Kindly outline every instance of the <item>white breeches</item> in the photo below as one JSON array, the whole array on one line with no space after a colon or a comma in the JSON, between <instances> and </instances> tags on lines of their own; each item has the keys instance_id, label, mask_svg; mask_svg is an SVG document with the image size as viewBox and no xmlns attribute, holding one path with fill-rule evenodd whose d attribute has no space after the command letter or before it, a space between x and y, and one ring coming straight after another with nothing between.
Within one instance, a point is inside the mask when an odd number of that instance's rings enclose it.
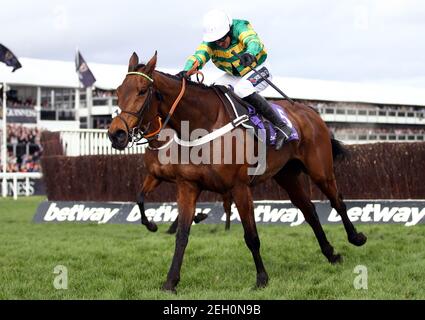
<instances>
[{"instance_id":1,"label":"white breeches","mask_svg":"<svg viewBox=\"0 0 425 320\"><path fill-rule=\"evenodd\" d=\"M241 98L247 97L248 96L255 92L260 92L267 88L270 85L260 77L253 72L255 71L251 71L242 77L233 76L227 73L218 78L215 82L216 85L220 85L231 86L234 88L234 92ZM272 80L272 76L269 70L269 63L264 63L261 65L254 68L263 75L263 77L267 78L268 80Z\"/></svg>"}]
</instances>

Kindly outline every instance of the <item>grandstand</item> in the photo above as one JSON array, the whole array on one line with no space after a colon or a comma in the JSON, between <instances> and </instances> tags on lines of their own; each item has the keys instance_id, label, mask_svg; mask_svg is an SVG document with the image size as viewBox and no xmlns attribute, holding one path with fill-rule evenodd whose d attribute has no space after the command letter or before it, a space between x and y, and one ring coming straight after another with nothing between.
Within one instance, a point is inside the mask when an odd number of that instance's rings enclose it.
<instances>
[{"instance_id":1,"label":"grandstand","mask_svg":"<svg viewBox=\"0 0 425 320\"><path fill-rule=\"evenodd\" d=\"M114 90L122 81L127 71L127 65L113 65L89 63L90 68L97 80L93 88L83 89L80 85L73 61L61 61L20 58L22 68L13 73L7 66L0 64L0 81L7 84L7 119L9 126L7 145L9 160L7 171L18 171L33 172L39 170L38 161L40 156L39 137L40 130L63 131L63 139L69 155L75 155L112 152L103 130L107 128L117 101ZM367 143L385 141L425 141L425 91L417 88L405 88L380 85L282 77L274 75L273 82L289 96L314 107L328 124L336 138L347 143ZM279 94L270 87L262 93L268 98L279 99ZM208 70L205 83L212 83L220 73ZM174 75L179 70L159 69ZM79 131L86 128L93 131Z\"/></svg>"},{"instance_id":2,"label":"grandstand","mask_svg":"<svg viewBox=\"0 0 425 320\"><path fill-rule=\"evenodd\" d=\"M90 90L81 89L75 69L74 62L20 58L23 68L12 74L7 66L0 65L0 80L7 83L10 88L8 92L8 117L13 119L26 114L25 125L35 124L40 128L51 130L75 130L83 128L105 129L112 118L110 116L117 103L114 90L121 82L127 70L127 65L112 65L93 63L88 64L97 79L94 87ZM336 137L351 143L359 142L424 140L425 123L425 92L418 88L407 88L368 84L281 77L274 74L273 82L289 96L313 106L320 112L323 118L335 131ZM270 98L280 99L279 94L269 87L263 94ZM206 83L212 83L219 73L207 71L206 76ZM179 70L161 69L162 71L174 74Z\"/></svg>"}]
</instances>

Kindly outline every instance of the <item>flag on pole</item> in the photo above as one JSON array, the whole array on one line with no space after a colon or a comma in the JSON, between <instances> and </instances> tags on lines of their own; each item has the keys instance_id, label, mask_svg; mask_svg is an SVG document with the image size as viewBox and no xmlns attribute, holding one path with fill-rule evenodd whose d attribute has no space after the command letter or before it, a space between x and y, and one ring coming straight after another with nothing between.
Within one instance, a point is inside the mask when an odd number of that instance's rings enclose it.
<instances>
[{"instance_id":1,"label":"flag on pole","mask_svg":"<svg viewBox=\"0 0 425 320\"><path fill-rule=\"evenodd\" d=\"M80 80L84 87L89 87L93 85L96 80L93 74L90 70L87 64L83 58L80 52L77 50L75 59L76 69L77 72Z\"/></svg>"},{"instance_id":2,"label":"flag on pole","mask_svg":"<svg viewBox=\"0 0 425 320\"><path fill-rule=\"evenodd\" d=\"M4 45L0 44L0 61L5 63L7 65L13 67L12 73L13 72L22 67L22 66L15 55L7 48Z\"/></svg>"}]
</instances>

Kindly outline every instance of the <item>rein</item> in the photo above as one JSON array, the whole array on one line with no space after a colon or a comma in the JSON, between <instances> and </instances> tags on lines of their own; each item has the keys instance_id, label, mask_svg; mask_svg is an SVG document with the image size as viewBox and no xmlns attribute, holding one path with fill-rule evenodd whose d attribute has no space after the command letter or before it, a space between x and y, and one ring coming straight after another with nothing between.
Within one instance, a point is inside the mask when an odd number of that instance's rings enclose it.
<instances>
[{"instance_id":1,"label":"rein","mask_svg":"<svg viewBox=\"0 0 425 320\"><path fill-rule=\"evenodd\" d=\"M172 106L164 122L163 127L166 127L178 104L182 98L185 92L186 88L186 79L187 78L183 77L182 82L182 87L180 92L178 96ZM189 77L194 74L196 74L197 79L199 83L203 83L204 79L204 77L203 73L197 70L197 68L199 64L197 61L192 68L192 69L187 72L187 74ZM162 126L158 132L159 136L159 132L162 130ZM199 75L201 76L201 80L199 79Z\"/></svg>"},{"instance_id":2,"label":"rein","mask_svg":"<svg viewBox=\"0 0 425 320\"><path fill-rule=\"evenodd\" d=\"M163 125L158 132L159 133L163 129L161 128L166 127L178 104L182 98L185 92L186 88L186 80L184 77L182 80L182 87L180 92L173 104L165 120Z\"/></svg>"},{"instance_id":3,"label":"rein","mask_svg":"<svg viewBox=\"0 0 425 320\"><path fill-rule=\"evenodd\" d=\"M180 92L178 96L172 106L164 122L163 127L166 127L178 104L182 98L186 89L186 79L187 78L183 77L182 82L182 87ZM203 83L204 79L204 76L202 72L196 70L199 64L197 61L192 68L192 69L187 72L187 75L190 76L194 74L196 74L197 79L199 83ZM201 76L201 80L199 80L199 75ZM158 133L163 129L161 128Z\"/></svg>"}]
</instances>

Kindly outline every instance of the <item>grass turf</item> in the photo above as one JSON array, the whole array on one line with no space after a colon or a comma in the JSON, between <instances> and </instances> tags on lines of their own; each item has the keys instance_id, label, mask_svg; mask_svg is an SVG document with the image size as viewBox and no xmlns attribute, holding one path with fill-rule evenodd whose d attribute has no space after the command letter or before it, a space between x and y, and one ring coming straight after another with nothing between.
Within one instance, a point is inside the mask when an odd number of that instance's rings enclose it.
<instances>
[{"instance_id":1,"label":"grass turf","mask_svg":"<svg viewBox=\"0 0 425 320\"><path fill-rule=\"evenodd\" d=\"M425 299L425 226L406 227L401 225L361 225L356 228L369 236L365 246L358 248L348 244L342 225L323 226L329 240L345 260L341 265L330 265L321 253L312 231L308 225L296 227L258 225L262 257L270 278L269 285L264 289L254 289L256 276L254 262L243 238L243 230L240 224L232 224L230 232L224 232L224 225L193 225L182 269L177 295L162 292L160 288L166 276L173 255L175 237L164 233L168 225L160 225L157 233L151 233L139 225L57 224L33 224L32 218L42 197L30 197L17 200L0 199L0 299L7 299ZM56 276L53 272L56 265L65 265L68 271L68 290L56 290L52 284ZM357 275L353 269L358 265L365 265L368 271L368 290L356 290L352 284Z\"/></svg>"}]
</instances>

